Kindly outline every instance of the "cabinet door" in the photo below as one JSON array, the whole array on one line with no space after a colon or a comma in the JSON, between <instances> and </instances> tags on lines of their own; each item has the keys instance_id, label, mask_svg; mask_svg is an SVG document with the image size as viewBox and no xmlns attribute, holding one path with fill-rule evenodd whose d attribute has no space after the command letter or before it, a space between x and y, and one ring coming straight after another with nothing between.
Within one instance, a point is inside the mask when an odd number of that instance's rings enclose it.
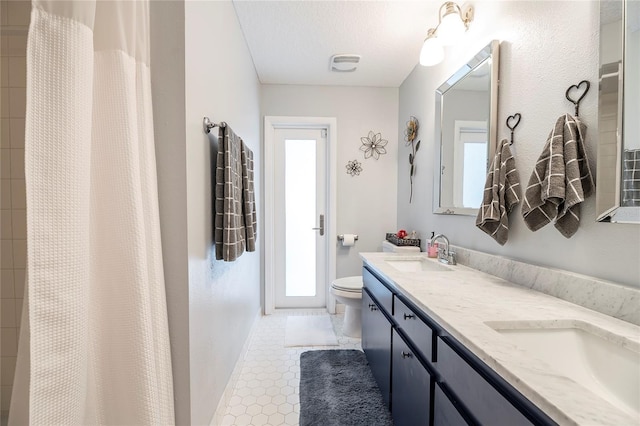
<instances>
[{"instance_id":1,"label":"cabinet door","mask_svg":"<svg viewBox=\"0 0 640 426\"><path fill-rule=\"evenodd\" d=\"M380 310L380 308L372 299L367 289L365 288L362 295L362 335L361 339L362 347L365 353L374 377L382 394L385 404L390 407L391 379L391 324Z\"/></svg>"},{"instance_id":2,"label":"cabinet door","mask_svg":"<svg viewBox=\"0 0 640 426\"><path fill-rule=\"evenodd\" d=\"M392 376L392 414L395 426L417 426L430 424L432 379L429 373L399 334L393 329Z\"/></svg>"},{"instance_id":3,"label":"cabinet door","mask_svg":"<svg viewBox=\"0 0 640 426\"><path fill-rule=\"evenodd\" d=\"M467 426L469 425L458 411L453 403L445 394L436 382L434 396L434 426Z\"/></svg>"},{"instance_id":4,"label":"cabinet door","mask_svg":"<svg viewBox=\"0 0 640 426\"><path fill-rule=\"evenodd\" d=\"M481 424L492 425L527 426L532 426L532 422L526 417L479 373L447 343L453 340L448 337L439 337L437 343L437 368L442 377L441 379L456 397Z\"/></svg>"}]
</instances>

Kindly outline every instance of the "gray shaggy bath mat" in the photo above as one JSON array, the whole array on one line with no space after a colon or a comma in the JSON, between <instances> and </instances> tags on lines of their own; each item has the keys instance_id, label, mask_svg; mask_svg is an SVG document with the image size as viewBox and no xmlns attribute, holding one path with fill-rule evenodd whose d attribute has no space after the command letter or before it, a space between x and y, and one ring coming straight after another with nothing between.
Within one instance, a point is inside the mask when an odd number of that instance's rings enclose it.
<instances>
[{"instance_id":1,"label":"gray shaggy bath mat","mask_svg":"<svg viewBox=\"0 0 640 426\"><path fill-rule=\"evenodd\" d=\"M300 356L300 426L389 426L393 424L390 413L383 401L382 396L373 376L364 353L357 350L318 350L303 352Z\"/></svg>"}]
</instances>

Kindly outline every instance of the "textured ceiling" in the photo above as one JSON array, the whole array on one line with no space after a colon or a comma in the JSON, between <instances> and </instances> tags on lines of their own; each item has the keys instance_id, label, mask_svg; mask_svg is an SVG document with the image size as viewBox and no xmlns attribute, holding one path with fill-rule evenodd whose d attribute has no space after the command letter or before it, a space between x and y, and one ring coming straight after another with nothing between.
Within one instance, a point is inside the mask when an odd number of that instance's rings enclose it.
<instances>
[{"instance_id":1,"label":"textured ceiling","mask_svg":"<svg viewBox=\"0 0 640 426\"><path fill-rule=\"evenodd\" d=\"M252 56L260 81L265 84L293 84L398 87L417 64L422 43L428 28L437 26L437 14L442 1L318 1L308 0L286 1L254 1L234 0L234 6ZM336 73L329 70L330 57L335 54L361 54L358 70L351 73Z\"/></svg>"}]
</instances>

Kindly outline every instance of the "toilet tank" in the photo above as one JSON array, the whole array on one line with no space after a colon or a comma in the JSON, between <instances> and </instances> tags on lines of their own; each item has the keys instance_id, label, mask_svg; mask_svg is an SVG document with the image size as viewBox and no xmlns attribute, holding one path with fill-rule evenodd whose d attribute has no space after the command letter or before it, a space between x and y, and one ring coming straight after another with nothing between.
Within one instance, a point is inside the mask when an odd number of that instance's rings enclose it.
<instances>
[{"instance_id":1,"label":"toilet tank","mask_svg":"<svg viewBox=\"0 0 640 426\"><path fill-rule=\"evenodd\" d=\"M386 252L407 253L420 253L420 247L414 246L397 246L386 240L382 241L382 252Z\"/></svg>"}]
</instances>

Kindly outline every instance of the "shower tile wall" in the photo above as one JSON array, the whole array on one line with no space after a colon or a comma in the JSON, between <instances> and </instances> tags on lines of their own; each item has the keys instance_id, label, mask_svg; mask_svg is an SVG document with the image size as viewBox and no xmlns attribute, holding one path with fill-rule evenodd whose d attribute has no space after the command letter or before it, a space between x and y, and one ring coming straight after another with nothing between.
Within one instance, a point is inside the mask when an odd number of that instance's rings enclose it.
<instances>
[{"instance_id":1,"label":"shower tile wall","mask_svg":"<svg viewBox=\"0 0 640 426\"><path fill-rule=\"evenodd\" d=\"M8 413L17 353L17 344L22 308L26 260L26 209L24 167L24 128L26 85L26 38L31 5L30 1L18 0L1 0L0 5L1 43L0 47L1 81L0 131L1 135L0 152L0 267L0 370L1 412L3 420Z\"/></svg>"}]
</instances>

